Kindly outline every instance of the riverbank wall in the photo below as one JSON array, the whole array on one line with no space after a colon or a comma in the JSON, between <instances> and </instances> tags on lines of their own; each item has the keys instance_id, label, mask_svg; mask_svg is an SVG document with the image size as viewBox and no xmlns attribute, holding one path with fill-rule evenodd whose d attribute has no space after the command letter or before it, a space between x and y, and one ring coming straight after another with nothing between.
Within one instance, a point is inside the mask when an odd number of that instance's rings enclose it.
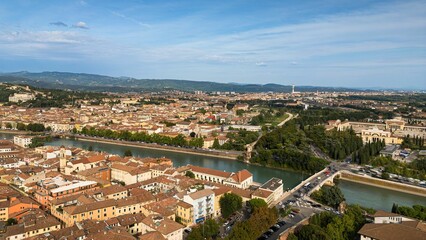
<instances>
[{"instance_id":1,"label":"riverbank wall","mask_svg":"<svg viewBox=\"0 0 426 240\"><path fill-rule=\"evenodd\" d=\"M123 146L128 146L149 149L162 150L172 152L183 153L187 154L200 155L214 157L222 158L232 160L237 160L237 157L241 154L237 154L233 152L228 152L208 151L197 149L180 148L176 147L159 145L150 144L133 142L127 141L123 141L107 139L103 139L81 136L73 136L77 140L91 142L95 142L102 143L118 145ZM71 136L63 135L60 137L69 137Z\"/></svg>"},{"instance_id":2,"label":"riverbank wall","mask_svg":"<svg viewBox=\"0 0 426 240\"><path fill-rule=\"evenodd\" d=\"M40 133L38 133L27 131L14 130L0 129L0 133L12 134L21 135L25 135L38 134Z\"/></svg>"},{"instance_id":3,"label":"riverbank wall","mask_svg":"<svg viewBox=\"0 0 426 240\"><path fill-rule=\"evenodd\" d=\"M341 171L340 174L340 178L343 180L359 183L368 185L373 186L406 193L421 196L426 197L426 188L419 187L386 180L382 179L375 178L368 176L360 175L352 173L348 171Z\"/></svg>"}]
</instances>

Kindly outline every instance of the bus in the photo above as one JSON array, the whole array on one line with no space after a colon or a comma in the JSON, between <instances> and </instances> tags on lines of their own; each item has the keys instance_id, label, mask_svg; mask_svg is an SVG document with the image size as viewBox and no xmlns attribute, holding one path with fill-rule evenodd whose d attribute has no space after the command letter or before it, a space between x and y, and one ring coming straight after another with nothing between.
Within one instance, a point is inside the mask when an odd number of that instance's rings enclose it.
<instances>
[{"instance_id":1,"label":"bus","mask_svg":"<svg viewBox=\"0 0 426 240\"><path fill-rule=\"evenodd\" d=\"M310 184L310 182L307 183L302 187L307 188Z\"/></svg>"}]
</instances>

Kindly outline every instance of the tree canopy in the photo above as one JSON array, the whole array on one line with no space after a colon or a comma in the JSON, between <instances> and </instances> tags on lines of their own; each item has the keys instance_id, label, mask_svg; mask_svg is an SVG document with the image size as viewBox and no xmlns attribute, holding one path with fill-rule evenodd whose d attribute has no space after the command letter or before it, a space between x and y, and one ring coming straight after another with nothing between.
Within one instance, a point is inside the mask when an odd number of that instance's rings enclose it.
<instances>
[{"instance_id":1,"label":"tree canopy","mask_svg":"<svg viewBox=\"0 0 426 240\"><path fill-rule=\"evenodd\" d=\"M220 198L219 202L221 209L221 213L223 218L227 218L235 212L241 209L242 207L242 198L239 196L233 193L226 193Z\"/></svg>"},{"instance_id":2,"label":"tree canopy","mask_svg":"<svg viewBox=\"0 0 426 240\"><path fill-rule=\"evenodd\" d=\"M321 189L311 194L311 197L315 200L326 205L336 208L340 205L339 204L345 200L344 196L340 189L336 186L330 186L332 187L326 186L322 186Z\"/></svg>"}]
</instances>

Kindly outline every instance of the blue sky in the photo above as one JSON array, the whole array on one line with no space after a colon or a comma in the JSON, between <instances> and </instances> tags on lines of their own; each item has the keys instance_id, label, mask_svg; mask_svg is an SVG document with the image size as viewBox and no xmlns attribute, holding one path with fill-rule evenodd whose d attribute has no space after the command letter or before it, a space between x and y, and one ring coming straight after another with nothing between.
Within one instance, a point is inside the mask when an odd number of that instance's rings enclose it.
<instances>
[{"instance_id":1,"label":"blue sky","mask_svg":"<svg viewBox=\"0 0 426 240\"><path fill-rule=\"evenodd\" d=\"M196 0L191 1L87 0L6 0L0 2L0 72L6 72L26 70L35 72L48 71L68 71L140 78L166 78L224 82L293 84L300 85L357 87L382 87L426 89L426 0L412 1L325 0L307 1L263 0L208 1Z\"/></svg>"}]
</instances>

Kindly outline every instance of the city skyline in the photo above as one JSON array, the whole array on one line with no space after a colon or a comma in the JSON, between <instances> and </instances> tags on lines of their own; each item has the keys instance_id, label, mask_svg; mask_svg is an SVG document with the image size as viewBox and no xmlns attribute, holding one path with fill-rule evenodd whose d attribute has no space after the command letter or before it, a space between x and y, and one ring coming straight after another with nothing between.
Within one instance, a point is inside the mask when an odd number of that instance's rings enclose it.
<instances>
[{"instance_id":1,"label":"city skyline","mask_svg":"<svg viewBox=\"0 0 426 240\"><path fill-rule=\"evenodd\" d=\"M1 2L0 7L0 72L9 72L26 70L34 72L51 71L83 72L103 75L161 79L179 79L203 81L249 83L267 83L365 88L399 88L426 89L426 40L425 1L341 1L301 2L294 1L261 3L253 1L220 2L194 1L175 2L137 1L88 1L54 1L47 3L28 1Z\"/></svg>"}]
</instances>

